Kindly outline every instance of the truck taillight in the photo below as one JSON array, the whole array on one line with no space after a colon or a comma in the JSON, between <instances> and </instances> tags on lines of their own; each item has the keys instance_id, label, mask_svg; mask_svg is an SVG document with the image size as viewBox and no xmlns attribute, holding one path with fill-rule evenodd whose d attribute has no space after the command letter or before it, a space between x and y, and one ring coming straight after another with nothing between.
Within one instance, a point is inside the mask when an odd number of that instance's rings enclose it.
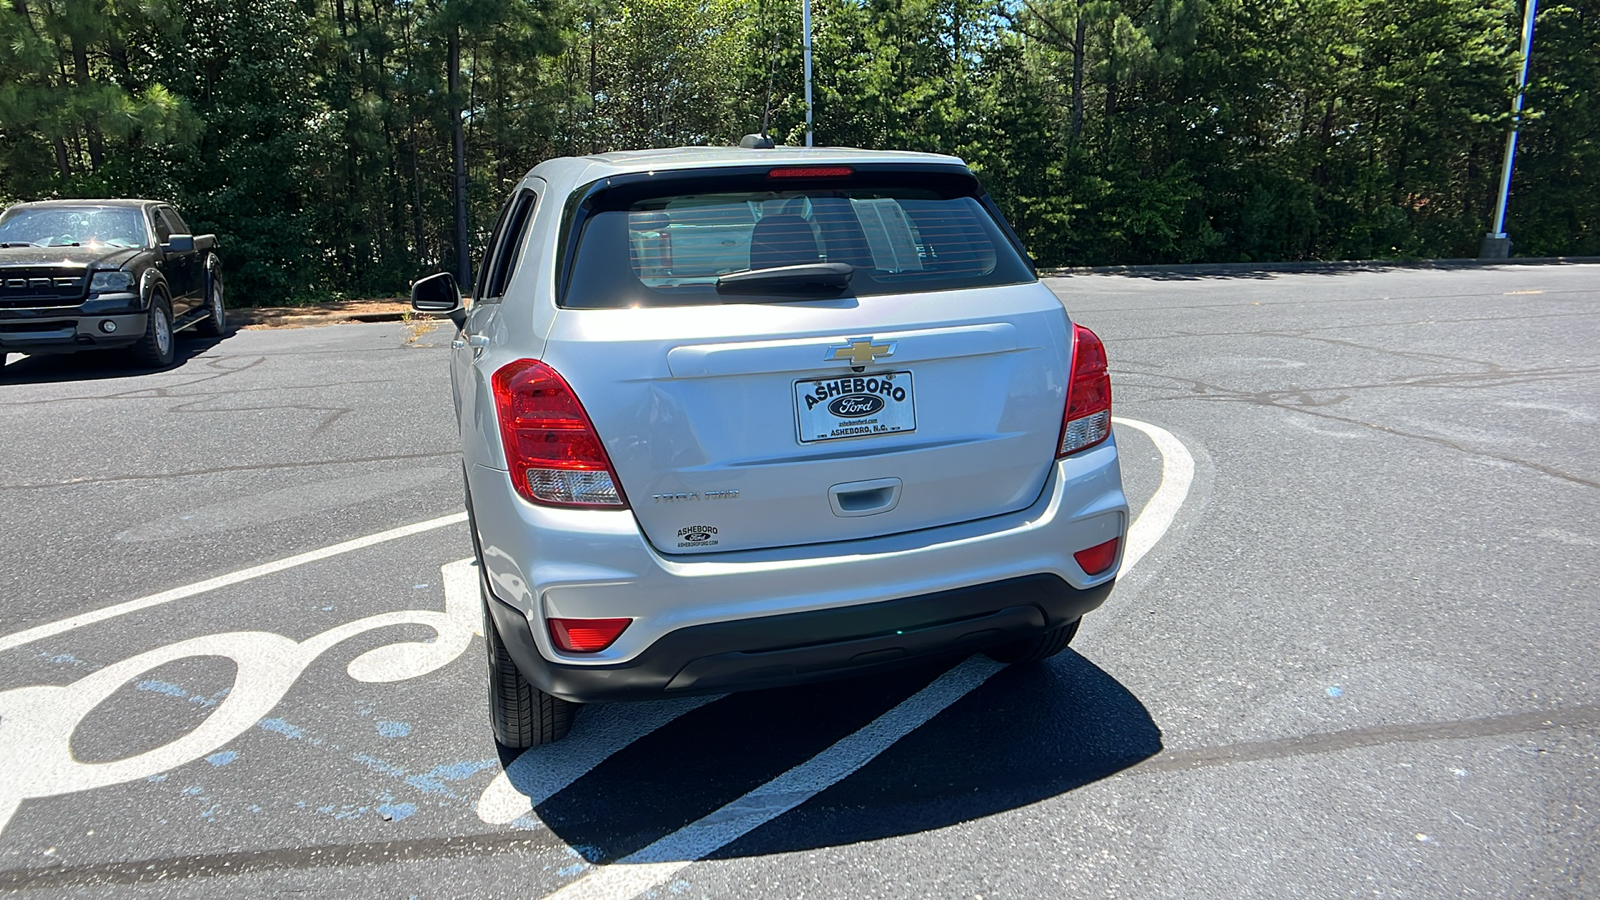
<instances>
[{"instance_id":1,"label":"truck taillight","mask_svg":"<svg viewBox=\"0 0 1600 900\"><path fill-rule=\"evenodd\" d=\"M573 391L556 371L542 362L525 359L507 364L493 374L492 383L501 435L511 479L519 494L536 503L562 507L626 509L627 505L608 457L592 423Z\"/></svg>"},{"instance_id":2,"label":"truck taillight","mask_svg":"<svg viewBox=\"0 0 1600 900\"><path fill-rule=\"evenodd\" d=\"M1057 459L1102 443L1111 433L1111 390L1106 352L1103 343L1091 330L1074 323L1072 371L1068 389L1063 423L1058 444Z\"/></svg>"}]
</instances>

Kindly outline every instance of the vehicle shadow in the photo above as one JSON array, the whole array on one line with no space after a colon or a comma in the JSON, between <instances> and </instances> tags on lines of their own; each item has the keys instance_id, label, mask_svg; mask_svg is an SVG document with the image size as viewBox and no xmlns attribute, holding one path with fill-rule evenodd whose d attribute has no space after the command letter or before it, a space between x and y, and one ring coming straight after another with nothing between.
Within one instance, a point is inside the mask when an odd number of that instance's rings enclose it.
<instances>
[{"instance_id":1,"label":"vehicle shadow","mask_svg":"<svg viewBox=\"0 0 1600 900\"><path fill-rule=\"evenodd\" d=\"M707 858L730 858L802 850L917 833L988 816L1064 794L1129 767L1162 751L1161 732L1142 703L1106 672L1070 650L1043 664L1007 667L836 784L713 853ZM715 811L822 752L928 685L951 666L951 662L884 676L813 686L731 695L686 714L613 755L565 789L534 808L538 818L589 862L614 862Z\"/></svg>"},{"instance_id":2,"label":"vehicle shadow","mask_svg":"<svg viewBox=\"0 0 1600 900\"><path fill-rule=\"evenodd\" d=\"M124 351L108 350L32 356L13 360L0 369L0 383L15 384L40 384L125 378L176 370L232 337L236 332L231 330L220 337L204 337L183 333L176 340L174 363L165 369L153 370L133 364Z\"/></svg>"}]
</instances>

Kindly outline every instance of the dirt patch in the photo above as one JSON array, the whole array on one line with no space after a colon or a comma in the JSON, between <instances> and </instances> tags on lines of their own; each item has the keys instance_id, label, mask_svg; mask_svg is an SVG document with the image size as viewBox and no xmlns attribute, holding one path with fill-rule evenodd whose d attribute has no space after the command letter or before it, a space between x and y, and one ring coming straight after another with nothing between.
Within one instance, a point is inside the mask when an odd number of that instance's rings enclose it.
<instances>
[{"instance_id":1,"label":"dirt patch","mask_svg":"<svg viewBox=\"0 0 1600 900\"><path fill-rule=\"evenodd\" d=\"M412 312L408 301L396 299L373 299L369 300L338 301L308 306L284 307L253 307L229 309L227 313L231 324L240 329L295 328L357 322L387 322L412 321L414 317L419 323L433 321L431 317Z\"/></svg>"}]
</instances>

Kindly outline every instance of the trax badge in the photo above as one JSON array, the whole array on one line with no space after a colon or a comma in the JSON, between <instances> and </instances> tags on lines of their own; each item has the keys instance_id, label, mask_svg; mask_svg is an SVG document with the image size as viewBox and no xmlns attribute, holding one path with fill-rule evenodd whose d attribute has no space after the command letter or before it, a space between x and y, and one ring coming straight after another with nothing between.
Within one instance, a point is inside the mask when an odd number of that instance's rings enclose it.
<instances>
[{"instance_id":1,"label":"trax badge","mask_svg":"<svg viewBox=\"0 0 1600 900\"><path fill-rule=\"evenodd\" d=\"M896 343L892 341L877 343L870 337L851 338L847 344L830 347L824 357L825 361L847 360L855 367L863 367L879 358L886 358L893 355Z\"/></svg>"}]
</instances>

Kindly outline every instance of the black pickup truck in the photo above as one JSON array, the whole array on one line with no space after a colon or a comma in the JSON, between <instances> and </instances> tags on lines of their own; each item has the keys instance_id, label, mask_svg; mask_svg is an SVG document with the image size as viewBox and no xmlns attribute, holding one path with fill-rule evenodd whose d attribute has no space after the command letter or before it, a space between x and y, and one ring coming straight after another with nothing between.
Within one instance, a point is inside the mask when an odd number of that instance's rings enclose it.
<instances>
[{"instance_id":1,"label":"black pickup truck","mask_svg":"<svg viewBox=\"0 0 1600 900\"><path fill-rule=\"evenodd\" d=\"M222 273L214 235L195 236L171 206L154 200L63 200L16 204L0 214L0 367L13 351L30 355L104 349L127 349L138 365L163 369L174 361L174 334L190 328L203 335L220 336L225 330L225 310Z\"/></svg>"}]
</instances>

